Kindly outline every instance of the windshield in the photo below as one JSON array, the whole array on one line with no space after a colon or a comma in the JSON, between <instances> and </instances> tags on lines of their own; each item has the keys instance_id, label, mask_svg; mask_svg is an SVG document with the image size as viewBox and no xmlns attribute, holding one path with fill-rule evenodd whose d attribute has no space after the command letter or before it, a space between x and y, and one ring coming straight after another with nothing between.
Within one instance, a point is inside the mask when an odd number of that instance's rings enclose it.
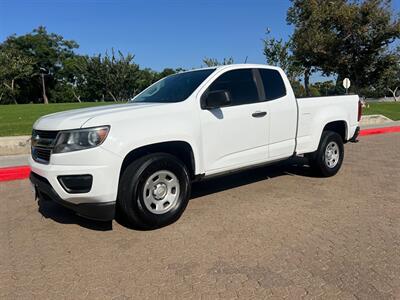
<instances>
[{"instance_id":1,"label":"windshield","mask_svg":"<svg viewBox=\"0 0 400 300\"><path fill-rule=\"evenodd\" d=\"M209 75L215 71L215 69L202 69L204 70L199 70L175 74L164 78L149 87L141 93L130 101L134 102L153 102L168 103L179 102L183 101L189 97L194 91Z\"/></svg>"}]
</instances>

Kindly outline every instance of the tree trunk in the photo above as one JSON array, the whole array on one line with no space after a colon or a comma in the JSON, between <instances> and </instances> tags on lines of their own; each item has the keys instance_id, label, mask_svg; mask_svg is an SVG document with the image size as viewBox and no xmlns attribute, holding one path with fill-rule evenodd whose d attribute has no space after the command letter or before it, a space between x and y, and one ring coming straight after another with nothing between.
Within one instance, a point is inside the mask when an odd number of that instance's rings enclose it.
<instances>
[{"instance_id":1,"label":"tree trunk","mask_svg":"<svg viewBox=\"0 0 400 300\"><path fill-rule=\"evenodd\" d=\"M11 82L11 87L12 97L14 101L14 104L18 104L14 94L15 81L13 78Z\"/></svg>"},{"instance_id":2,"label":"tree trunk","mask_svg":"<svg viewBox=\"0 0 400 300\"><path fill-rule=\"evenodd\" d=\"M48 104L48 99L46 94L45 85L44 74L42 74L42 82L43 96L44 104Z\"/></svg>"},{"instance_id":3,"label":"tree trunk","mask_svg":"<svg viewBox=\"0 0 400 300\"><path fill-rule=\"evenodd\" d=\"M113 99L115 101L113 102L118 102L118 101L111 91L109 91L109 93Z\"/></svg>"},{"instance_id":4,"label":"tree trunk","mask_svg":"<svg viewBox=\"0 0 400 300\"><path fill-rule=\"evenodd\" d=\"M311 74L310 69L306 69L304 72L304 85L306 96L310 96L309 86L310 72Z\"/></svg>"},{"instance_id":5,"label":"tree trunk","mask_svg":"<svg viewBox=\"0 0 400 300\"><path fill-rule=\"evenodd\" d=\"M74 90L73 93L73 94L75 98L76 98L79 103L81 103L81 99L79 98L82 96L78 96L75 92Z\"/></svg>"},{"instance_id":6,"label":"tree trunk","mask_svg":"<svg viewBox=\"0 0 400 300\"><path fill-rule=\"evenodd\" d=\"M396 95L398 88L397 86L393 91L391 88L388 88L388 89L392 94L395 101L396 102L399 100Z\"/></svg>"}]
</instances>

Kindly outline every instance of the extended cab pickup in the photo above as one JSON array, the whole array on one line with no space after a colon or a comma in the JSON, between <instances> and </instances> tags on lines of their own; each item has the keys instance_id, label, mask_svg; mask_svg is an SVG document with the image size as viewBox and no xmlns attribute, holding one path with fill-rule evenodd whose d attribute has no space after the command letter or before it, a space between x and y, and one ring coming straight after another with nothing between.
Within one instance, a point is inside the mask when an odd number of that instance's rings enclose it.
<instances>
[{"instance_id":1,"label":"extended cab pickup","mask_svg":"<svg viewBox=\"0 0 400 300\"><path fill-rule=\"evenodd\" d=\"M128 103L68 111L44 116L35 122L32 133L31 180L39 197L50 199L72 209L82 216L100 220L113 220L117 208L129 222L146 227L160 227L177 220L187 205L190 195L191 182L211 176L265 163L272 163L298 155L306 156L311 166L322 176L333 176L340 169L344 155L344 143L357 140L361 110L357 95L296 99L288 79L280 68L263 65L241 64L194 70L169 76L153 84Z\"/></svg>"}]
</instances>

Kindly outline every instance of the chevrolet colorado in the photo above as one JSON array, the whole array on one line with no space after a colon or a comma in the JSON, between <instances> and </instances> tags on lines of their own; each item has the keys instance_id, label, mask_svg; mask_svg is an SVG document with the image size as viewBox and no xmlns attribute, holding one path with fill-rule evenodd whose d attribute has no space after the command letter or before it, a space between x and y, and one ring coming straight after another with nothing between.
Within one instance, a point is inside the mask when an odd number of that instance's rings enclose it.
<instances>
[{"instance_id":1,"label":"chevrolet colorado","mask_svg":"<svg viewBox=\"0 0 400 300\"><path fill-rule=\"evenodd\" d=\"M100 220L113 220L117 207L132 224L154 228L170 224L180 217L188 203L192 181L240 169L246 167L275 162L297 155L305 155L314 169L322 176L331 176L337 173L342 164L344 156L344 143L357 140L361 110L357 95L296 99L288 79L280 68L263 65L239 64L188 71L166 77L147 88L128 103L57 113L41 117L33 126L31 155L30 159L31 173L30 178L38 196L51 199L73 210L84 217Z\"/></svg>"}]
</instances>

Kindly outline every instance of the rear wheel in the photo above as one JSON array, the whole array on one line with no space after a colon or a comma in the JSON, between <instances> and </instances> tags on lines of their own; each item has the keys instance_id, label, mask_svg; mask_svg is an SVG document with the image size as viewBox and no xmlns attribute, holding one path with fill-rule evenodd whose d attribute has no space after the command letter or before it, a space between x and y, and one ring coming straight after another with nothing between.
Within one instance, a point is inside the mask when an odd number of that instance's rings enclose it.
<instances>
[{"instance_id":1,"label":"rear wheel","mask_svg":"<svg viewBox=\"0 0 400 300\"><path fill-rule=\"evenodd\" d=\"M143 157L131 163L122 174L119 188L118 203L128 222L136 226L151 228L161 227L172 223L178 219L186 208L190 195L190 180L187 168L180 160L170 154L160 153L155 153Z\"/></svg>"},{"instance_id":2,"label":"rear wheel","mask_svg":"<svg viewBox=\"0 0 400 300\"><path fill-rule=\"evenodd\" d=\"M318 175L325 177L329 177L335 175L339 170L342 164L344 157L344 147L342 137L338 133L331 131L323 131L320 142L317 151L307 156L311 167L316 171Z\"/></svg>"}]
</instances>

